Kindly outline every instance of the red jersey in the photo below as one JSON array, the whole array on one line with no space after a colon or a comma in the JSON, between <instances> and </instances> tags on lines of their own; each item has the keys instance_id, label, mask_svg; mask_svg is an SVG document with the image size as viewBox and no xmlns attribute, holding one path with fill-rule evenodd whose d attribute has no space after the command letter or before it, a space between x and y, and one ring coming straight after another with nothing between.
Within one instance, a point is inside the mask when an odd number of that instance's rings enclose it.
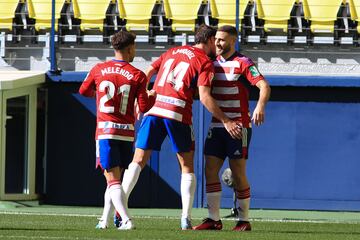
<instances>
[{"instance_id":1,"label":"red jersey","mask_svg":"<svg viewBox=\"0 0 360 240\"><path fill-rule=\"evenodd\" d=\"M79 89L79 93L89 97L94 96L96 91L97 118L96 139L112 139L128 141L134 141L134 125L135 121L134 112L134 105L136 97L141 112L146 112L153 104L156 99L152 98L149 99L146 90L147 77L143 72L124 61L118 60L113 60L95 65L90 71Z\"/></svg>"},{"instance_id":2,"label":"red jersey","mask_svg":"<svg viewBox=\"0 0 360 240\"><path fill-rule=\"evenodd\" d=\"M168 51L161 55L159 59L152 63L152 67L158 71L156 80L153 87L157 94L156 102L147 114L175 120L187 124L192 124L192 106L194 93L197 86L206 86L210 87L214 74L214 69L211 61L202 49L190 46L180 46L168 50Z\"/></svg>"},{"instance_id":3,"label":"red jersey","mask_svg":"<svg viewBox=\"0 0 360 240\"><path fill-rule=\"evenodd\" d=\"M232 120L241 122L243 127L251 127L251 123L248 99L249 101L249 92L248 88L249 84L254 85L259 81L264 79L264 78L257 69L251 59L237 52L235 52L229 59L225 59L219 55L214 63L215 71L215 76L212 87L212 95L223 112ZM223 127L223 125L213 116L211 126L214 127Z\"/></svg>"}]
</instances>

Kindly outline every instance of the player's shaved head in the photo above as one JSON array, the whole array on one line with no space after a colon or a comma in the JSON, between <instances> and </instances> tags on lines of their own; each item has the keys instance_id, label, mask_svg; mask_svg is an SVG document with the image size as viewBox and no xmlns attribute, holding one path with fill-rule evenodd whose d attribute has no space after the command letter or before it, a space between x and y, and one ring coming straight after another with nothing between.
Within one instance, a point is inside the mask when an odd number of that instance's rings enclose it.
<instances>
[{"instance_id":1,"label":"player's shaved head","mask_svg":"<svg viewBox=\"0 0 360 240\"><path fill-rule=\"evenodd\" d=\"M120 31L113 35L113 36L111 40L111 43L113 47L116 51L121 51L128 47L128 46L136 44L135 43L135 38L136 38L135 34L128 32L124 31Z\"/></svg>"},{"instance_id":2,"label":"player's shaved head","mask_svg":"<svg viewBox=\"0 0 360 240\"><path fill-rule=\"evenodd\" d=\"M238 36L238 32L237 32L236 28L230 25L224 25L220 27L219 27L217 31L225 32L229 34L231 36L236 38Z\"/></svg>"},{"instance_id":3,"label":"player's shaved head","mask_svg":"<svg viewBox=\"0 0 360 240\"><path fill-rule=\"evenodd\" d=\"M196 30L195 35L195 44L199 44L201 43L206 44L208 40L209 40L213 37L215 37L216 33L216 29L210 26L203 24Z\"/></svg>"}]
</instances>

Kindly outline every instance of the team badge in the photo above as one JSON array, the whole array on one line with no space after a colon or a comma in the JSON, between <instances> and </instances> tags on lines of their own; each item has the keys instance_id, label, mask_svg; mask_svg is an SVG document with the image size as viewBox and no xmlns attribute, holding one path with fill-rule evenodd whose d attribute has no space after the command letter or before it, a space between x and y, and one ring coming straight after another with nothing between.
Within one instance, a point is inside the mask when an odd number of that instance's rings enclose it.
<instances>
[{"instance_id":1,"label":"team badge","mask_svg":"<svg viewBox=\"0 0 360 240\"><path fill-rule=\"evenodd\" d=\"M261 75L260 74L257 68L255 67L257 66L253 66L249 67L249 69L253 77L257 77Z\"/></svg>"}]
</instances>

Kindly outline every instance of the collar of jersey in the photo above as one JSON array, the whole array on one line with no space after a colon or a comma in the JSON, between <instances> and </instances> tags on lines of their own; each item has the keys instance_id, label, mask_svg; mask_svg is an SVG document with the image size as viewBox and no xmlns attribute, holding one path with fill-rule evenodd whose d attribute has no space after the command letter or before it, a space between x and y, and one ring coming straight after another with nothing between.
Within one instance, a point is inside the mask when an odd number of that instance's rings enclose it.
<instances>
[{"instance_id":1,"label":"collar of jersey","mask_svg":"<svg viewBox=\"0 0 360 240\"><path fill-rule=\"evenodd\" d=\"M222 62L224 62L228 61L232 59L237 55L238 55L238 53L236 50L231 56L226 59L225 59L221 56L219 56L219 60Z\"/></svg>"},{"instance_id":2,"label":"collar of jersey","mask_svg":"<svg viewBox=\"0 0 360 240\"><path fill-rule=\"evenodd\" d=\"M112 59L112 61L118 62L129 63L127 61L123 60Z\"/></svg>"}]
</instances>

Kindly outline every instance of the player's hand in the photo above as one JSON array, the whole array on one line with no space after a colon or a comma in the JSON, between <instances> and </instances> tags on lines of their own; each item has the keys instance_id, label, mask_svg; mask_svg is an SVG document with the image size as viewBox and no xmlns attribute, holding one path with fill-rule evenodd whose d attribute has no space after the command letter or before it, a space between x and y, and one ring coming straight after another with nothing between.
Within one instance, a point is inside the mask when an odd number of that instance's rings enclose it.
<instances>
[{"instance_id":1,"label":"player's hand","mask_svg":"<svg viewBox=\"0 0 360 240\"><path fill-rule=\"evenodd\" d=\"M147 90L147 93L149 97L152 96L156 98L157 94L155 90Z\"/></svg>"},{"instance_id":2,"label":"player's hand","mask_svg":"<svg viewBox=\"0 0 360 240\"><path fill-rule=\"evenodd\" d=\"M134 106L134 114L135 120L138 120L136 121L140 120L141 116L141 114L139 106L137 102L138 101L135 101Z\"/></svg>"},{"instance_id":3,"label":"player's hand","mask_svg":"<svg viewBox=\"0 0 360 240\"><path fill-rule=\"evenodd\" d=\"M230 120L226 122L225 121L224 126L233 139L241 139L242 137L242 128L240 124L236 122Z\"/></svg>"},{"instance_id":4,"label":"player's hand","mask_svg":"<svg viewBox=\"0 0 360 240\"><path fill-rule=\"evenodd\" d=\"M259 126L263 124L265 119L265 113L264 108L259 107L257 106L254 111L252 117L252 119L251 120L256 124L254 125Z\"/></svg>"}]
</instances>

